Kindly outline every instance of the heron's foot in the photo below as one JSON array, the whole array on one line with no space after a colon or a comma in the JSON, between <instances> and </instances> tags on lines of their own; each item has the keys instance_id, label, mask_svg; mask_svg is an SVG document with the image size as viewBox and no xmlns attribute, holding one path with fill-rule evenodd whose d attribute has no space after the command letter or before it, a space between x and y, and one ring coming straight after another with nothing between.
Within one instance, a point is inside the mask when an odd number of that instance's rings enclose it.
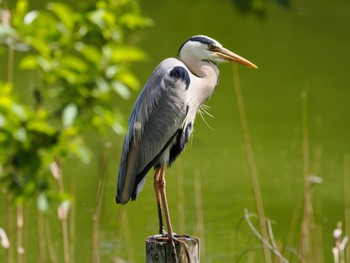
<instances>
[{"instance_id":1,"label":"heron's foot","mask_svg":"<svg viewBox=\"0 0 350 263\"><path fill-rule=\"evenodd\" d=\"M171 240L172 239L176 241L174 242L178 242L180 243L182 242L181 239L186 238L190 238L190 236L186 235L178 235L175 233L171 236L166 232L163 230L163 233L157 234L159 235L154 235L153 237L158 240L165 241Z\"/></svg>"},{"instance_id":2,"label":"heron's foot","mask_svg":"<svg viewBox=\"0 0 350 263\"><path fill-rule=\"evenodd\" d=\"M165 242L170 241L170 239L168 233L163 230L162 233L158 234L153 236L153 238L160 241L164 241Z\"/></svg>"},{"instance_id":3,"label":"heron's foot","mask_svg":"<svg viewBox=\"0 0 350 263\"><path fill-rule=\"evenodd\" d=\"M161 241L170 242L172 247L174 257L175 261L173 262L178 262L177 252L176 249L176 245L178 244L184 248L188 261L189 262L190 262L190 258L189 253L187 247L185 243L182 239L190 238L190 236L186 235L178 235L175 233L172 234L174 235L167 234L169 233L164 232L164 234L161 234L153 236L156 239Z\"/></svg>"},{"instance_id":4,"label":"heron's foot","mask_svg":"<svg viewBox=\"0 0 350 263\"><path fill-rule=\"evenodd\" d=\"M168 239L170 243L171 241L172 252L173 250L174 262L177 263L178 263L178 258L176 248L175 242L176 238L174 237L175 233L172 235L168 233Z\"/></svg>"}]
</instances>

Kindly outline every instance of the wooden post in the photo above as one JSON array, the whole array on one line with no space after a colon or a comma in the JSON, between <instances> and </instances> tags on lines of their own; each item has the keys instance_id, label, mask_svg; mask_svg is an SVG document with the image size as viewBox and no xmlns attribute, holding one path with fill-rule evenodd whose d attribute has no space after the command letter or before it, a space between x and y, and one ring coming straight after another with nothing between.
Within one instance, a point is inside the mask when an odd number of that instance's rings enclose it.
<instances>
[{"instance_id":1,"label":"wooden post","mask_svg":"<svg viewBox=\"0 0 350 263\"><path fill-rule=\"evenodd\" d=\"M200 263L199 239L195 237L183 236L177 236L175 241L174 241L177 254L177 262L174 256L172 244L168 240L164 240L160 235L154 235L156 236L151 236L146 239L146 263Z\"/></svg>"}]
</instances>

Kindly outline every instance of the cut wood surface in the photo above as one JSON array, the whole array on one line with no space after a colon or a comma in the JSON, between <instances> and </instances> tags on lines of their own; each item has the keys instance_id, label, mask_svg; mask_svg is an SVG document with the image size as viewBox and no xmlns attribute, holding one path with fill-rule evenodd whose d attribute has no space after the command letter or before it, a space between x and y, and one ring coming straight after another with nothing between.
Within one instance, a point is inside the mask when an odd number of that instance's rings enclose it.
<instances>
[{"instance_id":1,"label":"cut wood surface","mask_svg":"<svg viewBox=\"0 0 350 263\"><path fill-rule=\"evenodd\" d=\"M174 241L177 255L175 256L173 252L173 248L171 243L168 239L163 237L160 235L154 235L156 236L151 236L146 239L146 263L199 263L200 261L199 243L199 239L195 237L183 236L176 236L176 239Z\"/></svg>"}]
</instances>

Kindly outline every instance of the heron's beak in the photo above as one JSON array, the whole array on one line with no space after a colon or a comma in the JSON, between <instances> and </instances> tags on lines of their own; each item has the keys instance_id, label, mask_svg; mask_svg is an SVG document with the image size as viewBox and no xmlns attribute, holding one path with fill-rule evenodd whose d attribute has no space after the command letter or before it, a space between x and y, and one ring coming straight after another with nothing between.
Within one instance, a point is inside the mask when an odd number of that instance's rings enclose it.
<instances>
[{"instance_id":1,"label":"heron's beak","mask_svg":"<svg viewBox=\"0 0 350 263\"><path fill-rule=\"evenodd\" d=\"M227 61L234 62L247 66L251 68L258 68L256 65L244 58L236 54L225 48L221 47L216 50L217 55L221 58Z\"/></svg>"}]
</instances>

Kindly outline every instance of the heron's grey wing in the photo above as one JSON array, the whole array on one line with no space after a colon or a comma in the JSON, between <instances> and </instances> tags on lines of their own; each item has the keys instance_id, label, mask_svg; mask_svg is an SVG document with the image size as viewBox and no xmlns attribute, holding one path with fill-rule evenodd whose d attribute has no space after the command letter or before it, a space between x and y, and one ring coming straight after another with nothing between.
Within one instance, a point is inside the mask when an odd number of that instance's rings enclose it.
<instances>
[{"instance_id":1,"label":"heron's grey wing","mask_svg":"<svg viewBox=\"0 0 350 263\"><path fill-rule=\"evenodd\" d=\"M190 78L186 68L181 62L175 59L167 59L160 63L147 82L136 102L133 109L129 120L128 129L124 142L119 170L116 203L127 203L131 197L134 201L142 187L147 173L163 155L163 154L173 142L178 132L182 127L186 115L185 94L190 82Z\"/></svg>"}]
</instances>

